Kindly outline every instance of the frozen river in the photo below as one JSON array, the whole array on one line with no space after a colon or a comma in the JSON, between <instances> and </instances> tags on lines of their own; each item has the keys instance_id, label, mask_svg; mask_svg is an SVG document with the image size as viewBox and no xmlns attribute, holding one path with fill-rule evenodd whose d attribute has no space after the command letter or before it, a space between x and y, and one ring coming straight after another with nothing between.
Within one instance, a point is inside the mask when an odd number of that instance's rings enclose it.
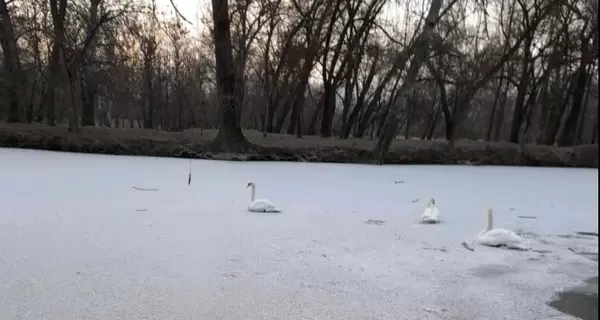
<instances>
[{"instance_id":1,"label":"frozen river","mask_svg":"<svg viewBox=\"0 0 600 320\"><path fill-rule=\"evenodd\" d=\"M547 306L557 291L583 283L585 279L597 275L597 237L577 236L578 231L598 232L598 169L573 169L452 166L378 166L304 163L192 161L192 185L187 185L189 161L179 159L108 156L0 149L0 319L54 320L187 319L376 320L397 319L576 319ZM534 250L523 252L475 246L472 253L461 246L462 241L470 242L485 226L486 208L495 208L495 226L517 230ZM246 185L250 179L256 183L258 197L266 197L284 210L282 214L259 214L245 211L250 195ZM443 222L438 225L421 225L417 222L429 196L435 197ZM140 191L131 187L154 189L158 191Z\"/></svg>"}]
</instances>

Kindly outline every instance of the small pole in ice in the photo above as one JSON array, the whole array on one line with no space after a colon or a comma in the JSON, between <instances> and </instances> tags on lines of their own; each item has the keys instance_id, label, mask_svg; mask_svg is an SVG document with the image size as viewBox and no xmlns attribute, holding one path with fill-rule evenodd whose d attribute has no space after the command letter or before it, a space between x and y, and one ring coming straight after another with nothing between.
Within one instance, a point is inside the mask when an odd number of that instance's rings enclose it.
<instances>
[{"instance_id":1,"label":"small pole in ice","mask_svg":"<svg viewBox=\"0 0 600 320\"><path fill-rule=\"evenodd\" d=\"M189 165L189 172L188 181L188 185L191 185L191 165L192 161L190 158Z\"/></svg>"}]
</instances>

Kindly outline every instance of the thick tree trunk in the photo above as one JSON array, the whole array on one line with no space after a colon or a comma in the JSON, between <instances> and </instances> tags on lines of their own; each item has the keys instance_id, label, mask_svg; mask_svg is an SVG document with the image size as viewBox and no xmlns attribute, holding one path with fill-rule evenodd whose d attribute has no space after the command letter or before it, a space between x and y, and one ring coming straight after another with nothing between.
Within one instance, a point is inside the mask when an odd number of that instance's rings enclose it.
<instances>
[{"instance_id":1,"label":"thick tree trunk","mask_svg":"<svg viewBox=\"0 0 600 320\"><path fill-rule=\"evenodd\" d=\"M18 52L17 41L10 14L7 7L5 0L0 0L0 43L3 51L5 72L9 75L7 88L8 90L9 105L7 122L17 122L21 121L21 113L25 113L25 88L24 77Z\"/></svg>"},{"instance_id":2,"label":"thick tree trunk","mask_svg":"<svg viewBox=\"0 0 600 320\"><path fill-rule=\"evenodd\" d=\"M214 37L215 49L216 72L218 103L220 114L220 125L216 138L209 146L213 151L230 152L244 152L248 150L250 146L243 133L239 124L237 115L241 108L235 96L235 83L236 71L233 59L231 41L230 22L228 8L228 0L212 0Z\"/></svg>"},{"instance_id":3,"label":"thick tree trunk","mask_svg":"<svg viewBox=\"0 0 600 320\"><path fill-rule=\"evenodd\" d=\"M85 64L84 73L82 77L85 81L82 87L82 113L81 126L95 126L95 108L94 99L96 92L96 83L94 78L93 80L91 64L86 57L94 58L96 54L96 37L92 34L97 27L98 21L98 8L101 0L91 0L89 10L89 19L87 29L87 34L90 38L90 42L87 49L83 54L82 60Z\"/></svg>"},{"instance_id":4,"label":"thick tree trunk","mask_svg":"<svg viewBox=\"0 0 600 320\"><path fill-rule=\"evenodd\" d=\"M332 126L335 112L336 98L336 88L331 84L325 84L324 87L323 112L321 123L320 133L321 137L330 137L332 133Z\"/></svg>"},{"instance_id":5,"label":"thick tree trunk","mask_svg":"<svg viewBox=\"0 0 600 320\"><path fill-rule=\"evenodd\" d=\"M55 108L57 102L61 104L67 103L67 109L70 104L67 99L71 99L71 97L65 97L65 94L68 78L66 74L66 66L64 63L64 53L65 31L64 20L66 12L66 0L50 0L49 2L52 19L54 35L51 57L50 76L48 89L51 93L50 94L49 106L47 108L48 113L47 115L49 125L55 125ZM59 112L59 120L61 119L63 108Z\"/></svg>"}]
</instances>

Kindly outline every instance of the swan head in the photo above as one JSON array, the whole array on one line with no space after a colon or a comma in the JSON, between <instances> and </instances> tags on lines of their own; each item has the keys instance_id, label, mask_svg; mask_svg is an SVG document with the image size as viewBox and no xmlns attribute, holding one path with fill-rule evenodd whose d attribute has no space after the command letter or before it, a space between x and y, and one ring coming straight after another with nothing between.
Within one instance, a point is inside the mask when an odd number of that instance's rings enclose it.
<instances>
[{"instance_id":1,"label":"swan head","mask_svg":"<svg viewBox=\"0 0 600 320\"><path fill-rule=\"evenodd\" d=\"M429 207L433 205L435 205L435 199L433 198L429 198L429 200L427 206Z\"/></svg>"},{"instance_id":2,"label":"swan head","mask_svg":"<svg viewBox=\"0 0 600 320\"><path fill-rule=\"evenodd\" d=\"M255 186L254 185L254 183L252 182L248 182L247 187Z\"/></svg>"},{"instance_id":3,"label":"swan head","mask_svg":"<svg viewBox=\"0 0 600 320\"><path fill-rule=\"evenodd\" d=\"M493 221L493 210L490 208L488 208L487 213L488 217L488 221Z\"/></svg>"}]
</instances>

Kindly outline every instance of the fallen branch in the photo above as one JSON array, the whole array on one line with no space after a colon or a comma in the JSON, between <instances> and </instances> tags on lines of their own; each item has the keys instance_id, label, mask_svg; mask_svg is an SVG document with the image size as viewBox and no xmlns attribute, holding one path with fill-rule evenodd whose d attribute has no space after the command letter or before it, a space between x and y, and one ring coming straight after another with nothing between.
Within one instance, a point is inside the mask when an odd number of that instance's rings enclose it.
<instances>
[{"instance_id":1,"label":"fallen branch","mask_svg":"<svg viewBox=\"0 0 600 320\"><path fill-rule=\"evenodd\" d=\"M189 172L188 181L188 185L191 185L191 178L192 180L191 171L191 167L192 161L190 158L189 165Z\"/></svg>"},{"instance_id":2,"label":"fallen branch","mask_svg":"<svg viewBox=\"0 0 600 320\"><path fill-rule=\"evenodd\" d=\"M470 251L474 251L474 249L469 246L466 242L462 242L461 245L466 249Z\"/></svg>"},{"instance_id":3,"label":"fallen branch","mask_svg":"<svg viewBox=\"0 0 600 320\"><path fill-rule=\"evenodd\" d=\"M598 237L599 235L598 233L594 232L577 231L576 234L580 235L589 236L594 236Z\"/></svg>"},{"instance_id":4,"label":"fallen branch","mask_svg":"<svg viewBox=\"0 0 600 320\"><path fill-rule=\"evenodd\" d=\"M537 217L535 216L517 216L518 218L525 219L537 219Z\"/></svg>"},{"instance_id":5,"label":"fallen branch","mask_svg":"<svg viewBox=\"0 0 600 320\"><path fill-rule=\"evenodd\" d=\"M154 188L141 188L134 186L132 186L133 189L141 191L157 191L160 189Z\"/></svg>"},{"instance_id":6,"label":"fallen branch","mask_svg":"<svg viewBox=\"0 0 600 320\"><path fill-rule=\"evenodd\" d=\"M370 219L366 221L365 220L365 224L367 224L382 225L386 222L383 220L374 220Z\"/></svg>"},{"instance_id":7,"label":"fallen branch","mask_svg":"<svg viewBox=\"0 0 600 320\"><path fill-rule=\"evenodd\" d=\"M438 248L426 247L422 247L422 249L427 250L437 251L444 252L448 252L448 249L444 248Z\"/></svg>"},{"instance_id":8,"label":"fallen branch","mask_svg":"<svg viewBox=\"0 0 600 320\"><path fill-rule=\"evenodd\" d=\"M146 209L136 209L136 212L145 212L148 210Z\"/></svg>"}]
</instances>

